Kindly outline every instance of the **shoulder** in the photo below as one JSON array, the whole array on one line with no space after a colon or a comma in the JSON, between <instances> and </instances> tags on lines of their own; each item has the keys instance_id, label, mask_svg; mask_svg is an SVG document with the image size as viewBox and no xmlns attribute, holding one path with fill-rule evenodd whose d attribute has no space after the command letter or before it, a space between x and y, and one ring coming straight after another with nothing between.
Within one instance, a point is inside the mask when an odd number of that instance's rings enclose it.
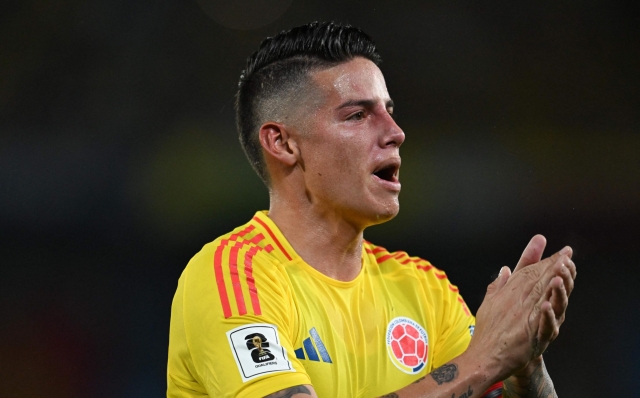
<instances>
[{"instance_id":1,"label":"shoulder","mask_svg":"<svg viewBox=\"0 0 640 398\"><path fill-rule=\"evenodd\" d=\"M198 308L204 303L219 302L220 306L215 306L224 318L239 315L262 315L265 300L279 300L288 295L290 290L283 267L287 257L278 249L277 238L271 236L264 226L255 217L247 223L205 245L190 261L181 277L187 305L193 305Z\"/></svg>"},{"instance_id":2,"label":"shoulder","mask_svg":"<svg viewBox=\"0 0 640 398\"><path fill-rule=\"evenodd\" d=\"M458 291L457 287L451 284L445 272L435 266L430 262L422 258L410 255L404 251L394 251L392 252L381 246L365 241L364 244L366 252L379 268L382 274L397 273L409 273L420 279L424 280L434 287L439 286L444 287L454 292Z\"/></svg>"},{"instance_id":3,"label":"shoulder","mask_svg":"<svg viewBox=\"0 0 640 398\"><path fill-rule=\"evenodd\" d=\"M426 273L431 274L438 279L446 279L446 275L444 271L437 268L427 260L414 256L410 256L406 251L399 251L389 252L386 248L379 246L365 240L364 246L367 253L374 258L376 263L382 268L394 268L407 269L419 271Z\"/></svg>"},{"instance_id":4,"label":"shoulder","mask_svg":"<svg viewBox=\"0 0 640 398\"><path fill-rule=\"evenodd\" d=\"M258 217L254 217L248 222L204 245L202 249L192 258L187 266L187 270L204 268L216 270L223 268L243 266L250 266L256 263L262 263L269 262L278 263L282 261L286 254L278 249L279 243L269 228Z\"/></svg>"},{"instance_id":5,"label":"shoulder","mask_svg":"<svg viewBox=\"0 0 640 398\"><path fill-rule=\"evenodd\" d=\"M399 275L404 275L410 278L419 280L424 288L431 294L436 293L445 301L452 303L459 303L460 307L466 316L471 316L469 309L460 294L458 287L451 282L444 271L436 267L428 261L419 257L411 256L407 253L403 251L399 251L391 252L381 246L375 245L365 240L365 250L372 260L371 263L379 268L380 274L396 281Z\"/></svg>"}]
</instances>

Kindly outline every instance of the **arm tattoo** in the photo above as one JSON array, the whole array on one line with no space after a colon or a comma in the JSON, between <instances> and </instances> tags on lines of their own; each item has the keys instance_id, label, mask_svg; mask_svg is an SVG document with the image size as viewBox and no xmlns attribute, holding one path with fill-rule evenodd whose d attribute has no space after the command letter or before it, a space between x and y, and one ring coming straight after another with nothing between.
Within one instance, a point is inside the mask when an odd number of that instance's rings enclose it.
<instances>
[{"instance_id":1,"label":"arm tattoo","mask_svg":"<svg viewBox=\"0 0 640 398\"><path fill-rule=\"evenodd\" d=\"M282 390L269 395L264 398L291 398L294 394L301 393L311 396L311 392L307 387L303 385L299 385Z\"/></svg>"},{"instance_id":2,"label":"arm tattoo","mask_svg":"<svg viewBox=\"0 0 640 398\"><path fill-rule=\"evenodd\" d=\"M468 386L468 390L457 397L458 398L467 398L471 397L474 391L471 388L471 386ZM453 393L451 398L456 398L455 393L454 395Z\"/></svg>"},{"instance_id":3,"label":"arm tattoo","mask_svg":"<svg viewBox=\"0 0 640 398\"><path fill-rule=\"evenodd\" d=\"M436 369L430 373L431 377L440 385L444 383L449 382L453 380L457 377L458 373L458 369L456 364L447 364Z\"/></svg>"},{"instance_id":4,"label":"arm tattoo","mask_svg":"<svg viewBox=\"0 0 640 398\"><path fill-rule=\"evenodd\" d=\"M503 382L503 398L558 398L552 382L544 367L545 366L539 366L529 377L521 376L517 377L513 376Z\"/></svg>"}]
</instances>

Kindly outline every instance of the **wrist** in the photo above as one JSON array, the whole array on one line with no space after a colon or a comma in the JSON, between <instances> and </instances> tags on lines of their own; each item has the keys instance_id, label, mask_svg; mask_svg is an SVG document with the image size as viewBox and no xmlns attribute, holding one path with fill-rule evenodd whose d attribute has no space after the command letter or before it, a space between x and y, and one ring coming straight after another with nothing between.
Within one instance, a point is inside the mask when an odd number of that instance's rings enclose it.
<instances>
[{"instance_id":1,"label":"wrist","mask_svg":"<svg viewBox=\"0 0 640 398\"><path fill-rule=\"evenodd\" d=\"M520 370L513 373L513 377L527 377L531 376L534 372L544 366L543 358L541 354L540 356L536 357L530 361L525 367Z\"/></svg>"},{"instance_id":2,"label":"wrist","mask_svg":"<svg viewBox=\"0 0 640 398\"><path fill-rule=\"evenodd\" d=\"M550 397L557 398L553 383L547 372L541 356L535 358L524 368L510 377L504 380L503 391L503 397L527 397L531 396L542 397Z\"/></svg>"},{"instance_id":3,"label":"wrist","mask_svg":"<svg viewBox=\"0 0 640 398\"><path fill-rule=\"evenodd\" d=\"M504 380L513 374L519 366L515 363L503 352L499 349L487 350L488 344L474 344L473 338L471 343L463 355L469 355L469 361L475 365L475 369L479 369L484 380L490 381L490 385Z\"/></svg>"},{"instance_id":4,"label":"wrist","mask_svg":"<svg viewBox=\"0 0 640 398\"><path fill-rule=\"evenodd\" d=\"M503 367L500 361L496 360L482 352L476 352L471 346L469 349L460 356L460 362L465 364L465 367L470 377L475 381L480 381L488 387L495 383L503 380L507 375L505 375Z\"/></svg>"}]
</instances>

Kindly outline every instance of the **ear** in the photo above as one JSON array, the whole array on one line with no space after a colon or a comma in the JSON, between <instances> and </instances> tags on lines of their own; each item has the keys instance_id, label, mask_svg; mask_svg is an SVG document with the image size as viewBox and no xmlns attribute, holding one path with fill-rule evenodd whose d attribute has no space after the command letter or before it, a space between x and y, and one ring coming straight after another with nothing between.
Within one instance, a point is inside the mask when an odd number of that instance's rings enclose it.
<instances>
[{"instance_id":1,"label":"ear","mask_svg":"<svg viewBox=\"0 0 640 398\"><path fill-rule=\"evenodd\" d=\"M275 122L267 122L261 126L259 133L259 138L262 146L267 153L285 165L291 167L295 165L298 161L299 155L299 150L295 141L291 136L290 132L287 126L281 123Z\"/></svg>"}]
</instances>

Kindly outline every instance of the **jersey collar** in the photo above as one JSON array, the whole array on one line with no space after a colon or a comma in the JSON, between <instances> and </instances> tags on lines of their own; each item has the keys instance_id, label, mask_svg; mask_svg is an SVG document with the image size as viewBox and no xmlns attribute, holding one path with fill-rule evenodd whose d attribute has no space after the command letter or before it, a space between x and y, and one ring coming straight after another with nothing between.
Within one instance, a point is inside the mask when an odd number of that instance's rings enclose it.
<instances>
[{"instance_id":1,"label":"jersey collar","mask_svg":"<svg viewBox=\"0 0 640 398\"><path fill-rule=\"evenodd\" d=\"M271 254L276 256L281 262L286 262L296 260L300 258L299 256L292 247L277 226L268 216L268 211L257 211L252 219L252 223L255 223L256 227L262 231L266 239L268 239L273 248Z\"/></svg>"},{"instance_id":2,"label":"jersey collar","mask_svg":"<svg viewBox=\"0 0 640 398\"><path fill-rule=\"evenodd\" d=\"M271 255L275 255L282 263L288 262L292 263L296 263L308 272L317 278L324 280L330 284L342 287L348 287L352 286L360 280L371 262L369 255L366 251L367 242L363 242L362 255L362 267L359 274L352 281L346 282L335 280L323 274L305 262L296 252L274 222L268 216L268 211L265 210L256 212L252 220L252 222L263 234L268 240L273 248L270 252Z\"/></svg>"}]
</instances>

